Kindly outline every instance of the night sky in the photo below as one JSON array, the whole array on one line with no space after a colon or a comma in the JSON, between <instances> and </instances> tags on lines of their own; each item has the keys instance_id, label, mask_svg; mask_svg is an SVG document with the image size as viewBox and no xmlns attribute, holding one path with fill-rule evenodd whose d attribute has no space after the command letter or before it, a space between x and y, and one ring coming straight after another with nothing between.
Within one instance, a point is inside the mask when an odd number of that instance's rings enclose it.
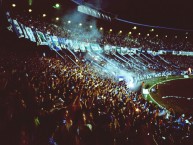
<instances>
[{"instance_id":1,"label":"night sky","mask_svg":"<svg viewBox=\"0 0 193 145\"><path fill-rule=\"evenodd\" d=\"M193 1L189 0L179 0L181 1L175 0L85 0L84 3L90 4L97 8L113 14L113 16L135 22L145 24L160 26L170 27L182 29L193 29ZM47 13L50 17L54 17L58 15L62 16L63 15L68 12L72 9L76 9L76 5L69 0L4 0L3 3L7 6L15 2L18 7L14 9L19 9L23 11L28 10L26 9L31 8L36 9L32 12L38 15L43 13ZM61 10L55 10L52 6L57 2L61 4ZM33 5L29 6L29 1L31 1ZM83 1L83 0L79 0L79 1Z\"/></svg>"}]
</instances>

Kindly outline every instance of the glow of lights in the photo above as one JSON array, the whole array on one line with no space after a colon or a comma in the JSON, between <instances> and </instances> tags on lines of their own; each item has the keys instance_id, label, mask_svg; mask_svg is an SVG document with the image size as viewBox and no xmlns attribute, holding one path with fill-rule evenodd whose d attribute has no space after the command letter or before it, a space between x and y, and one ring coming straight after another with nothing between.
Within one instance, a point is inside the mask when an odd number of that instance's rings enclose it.
<instances>
[{"instance_id":1,"label":"glow of lights","mask_svg":"<svg viewBox=\"0 0 193 145\"><path fill-rule=\"evenodd\" d=\"M166 38L169 36L165 35Z\"/></svg>"},{"instance_id":2,"label":"glow of lights","mask_svg":"<svg viewBox=\"0 0 193 145\"><path fill-rule=\"evenodd\" d=\"M186 40L188 38L186 35Z\"/></svg>"},{"instance_id":3,"label":"glow of lights","mask_svg":"<svg viewBox=\"0 0 193 145\"><path fill-rule=\"evenodd\" d=\"M136 30L137 28L138 27L134 26L133 29Z\"/></svg>"},{"instance_id":4,"label":"glow of lights","mask_svg":"<svg viewBox=\"0 0 193 145\"><path fill-rule=\"evenodd\" d=\"M13 2L12 7L16 7L16 3L15 5Z\"/></svg>"},{"instance_id":5,"label":"glow of lights","mask_svg":"<svg viewBox=\"0 0 193 145\"><path fill-rule=\"evenodd\" d=\"M140 111L139 108L136 108L135 111L138 112Z\"/></svg>"},{"instance_id":6,"label":"glow of lights","mask_svg":"<svg viewBox=\"0 0 193 145\"><path fill-rule=\"evenodd\" d=\"M32 9L27 10L31 13L32 11Z\"/></svg>"},{"instance_id":7,"label":"glow of lights","mask_svg":"<svg viewBox=\"0 0 193 145\"><path fill-rule=\"evenodd\" d=\"M59 19L59 17L56 17L56 21L60 20Z\"/></svg>"},{"instance_id":8,"label":"glow of lights","mask_svg":"<svg viewBox=\"0 0 193 145\"><path fill-rule=\"evenodd\" d=\"M186 35L188 35L188 32L186 32Z\"/></svg>"},{"instance_id":9,"label":"glow of lights","mask_svg":"<svg viewBox=\"0 0 193 145\"><path fill-rule=\"evenodd\" d=\"M174 37L177 38L177 36Z\"/></svg>"},{"instance_id":10,"label":"glow of lights","mask_svg":"<svg viewBox=\"0 0 193 145\"><path fill-rule=\"evenodd\" d=\"M112 29L108 30L111 32L112 32Z\"/></svg>"},{"instance_id":11,"label":"glow of lights","mask_svg":"<svg viewBox=\"0 0 193 145\"><path fill-rule=\"evenodd\" d=\"M43 17L46 17L46 14L43 14Z\"/></svg>"},{"instance_id":12,"label":"glow of lights","mask_svg":"<svg viewBox=\"0 0 193 145\"><path fill-rule=\"evenodd\" d=\"M149 36L149 34L146 35Z\"/></svg>"},{"instance_id":13,"label":"glow of lights","mask_svg":"<svg viewBox=\"0 0 193 145\"><path fill-rule=\"evenodd\" d=\"M158 34L155 36L158 37Z\"/></svg>"},{"instance_id":14,"label":"glow of lights","mask_svg":"<svg viewBox=\"0 0 193 145\"><path fill-rule=\"evenodd\" d=\"M141 33L138 33L138 35L141 35Z\"/></svg>"},{"instance_id":15,"label":"glow of lights","mask_svg":"<svg viewBox=\"0 0 193 145\"><path fill-rule=\"evenodd\" d=\"M119 33L122 33L122 30L120 30Z\"/></svg>"},{"instance_id":16,"label":"glow of lights","mask_svg":"<svg viewBox=\"0 0 193 145\"><path fill-rule=\"evenodd\" d=\"M91 28L94 26L90 25L90 29Z\"/></svg>"},{"instance_id":17,"label":"glow of lights","mask_svg":"<svg viewBox=\"0 0 193 145\"><path fill-rule=\"evenodd\" d=\"M60 8L60 4L58 3L57 3L53 6L55 9L59 9Z\"/></svg>"},{"instance_id":18,"label":"glow of lights","mask_svg":"<svg viewBox=\"0 0 193 145\"><path fill-rule=\"evenodd\" d=\"M129 35L133 34L131 33L133 32L129 32Z\"/></svg>"},{"instance_id":19,"label":"glow of lights","mask_svg":"<svg viewBox=\"0 0 193 145\"><path fill-rule=\"evenodd\" d=\"M69 24L72 22L69 20L68 23Z\"/></svg>"},{"instance_id":20,"label":"glow of lights","mask_svg":"<svg viewBox=\"0 0 193 145\"><path fill-rule=\"evenodd\" d=\"M79 23L79 26L82 26L82 23Z\"/></svg>"},{"instance_id":21,"label":"glow of lights","mask_svg":"<svg viewBox=\"0 0 193 145\"><path fill-rule=\"evenodd\" d=\"M28 2L31 7L33 0L29 0Z\"/></svg>"},{"instance_id":22,"label":"glow of lights","mask_svg":"<svg viewBox=\"0 0 193 145\"><path fill-rule=\"evenodd\" d=\"M128 86L129 88L133 88L134 87L134 83L133 82L129 82Z\"/></svg>"},{"instance_id":23,"label":"glow of lights","mask_svg":"<svg viewBox=\"0 0 193 145\"><path fill-rule=\"evenodd\" d=\"M155 29L151 29L151 32L155 31L153 30Z\"/></svg>"},{"instance_id":24,"label":"glow of lights","mask_svg":"<svg viewBox=\"0 0 193 145\"><path fill-rule=\"evenodd\" d=\"M103 30L102 26L101 28L100 26L100 30Z\"/></svg>"}]
</instances>

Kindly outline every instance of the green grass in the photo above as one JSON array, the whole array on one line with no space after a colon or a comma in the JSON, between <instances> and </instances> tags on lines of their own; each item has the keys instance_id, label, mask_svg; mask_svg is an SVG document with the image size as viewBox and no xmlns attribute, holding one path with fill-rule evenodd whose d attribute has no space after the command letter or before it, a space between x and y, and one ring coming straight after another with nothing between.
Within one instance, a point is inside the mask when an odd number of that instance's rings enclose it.
<instances>
[{"instance_id":1,"label":"green grass","mask_svg":"<svg viewBox=\"0 0 193 145\"><path fill-rule=\"evenodd\" d=\"M149 79L144 81L145 83L145 88L149 89L150 94L147 96L147 100L150 101L155 104L161 107L168 108L167 104L162 104L160 99L159 92L158 92L156 96L154 93L153 98L150 91L152 87L153 87L157 84L173 80L183 79L187 79L183 77L185 76L179 75L181 76L175 76L161 77ZM189 76L189 78L193 78L193 76Z\"/></svg>"}]
</instances>

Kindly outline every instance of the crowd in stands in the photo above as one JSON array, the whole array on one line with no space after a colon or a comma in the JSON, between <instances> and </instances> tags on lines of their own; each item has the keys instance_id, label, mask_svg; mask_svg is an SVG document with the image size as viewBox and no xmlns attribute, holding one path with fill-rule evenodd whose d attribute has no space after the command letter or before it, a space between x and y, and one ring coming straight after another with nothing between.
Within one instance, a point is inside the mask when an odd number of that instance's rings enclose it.
<instances>
[{"instance_id":1,"label":"crowd in stands","mask_svg":"<svg viewBox=\"0 0 193 145\"><path fill-rule=\"evenodd\" d=\"M15 51L11 52L4 52L0 53L0 117L1 143L12 145L82 145L152 145L156 144L163 145L167 144L178 145L193 144L193 119L191 114L180 114L172 109L166 109L146 100L139 92L134 92L127 88L126 81L118 81L110 72L101 71L99 66L81 57L77 60L72 61L65 54L62 59L58 54L57 56L47 55L40 55L35 52L25 55L19 54ZM139 77L146 78L149 72L154 73L153 77L161 72L165 75L168 75L167 71L173 71L184 70L190 67L193 69L192 58L185 56L155 56L144 53L124 56L117 54L110 57L124 65L123 66L136 72ZM192 50L192 43L187 42L188 40L181 41L164 39L148 36L127 36L115 34L105 34L99 39L90 40L81 36L82 41L96 42L104 44L109 44L119 46L149 48L155 50L161 49L184 50ZM49 33L57 36L75 39L77 35L76 30L70 31L65 28L43 22L29 18L16 15L12 17L15 18L20 22L27 26L35 28L45 33ZM127 59L129 63L122 61Z\"/></svg>"},{"instance_id":2,"label":"crowd in stands","mask_svg":"<svg viewBox=\"0 0 193 145\"><path fill-rule=\"evenodd\" d=\"M138 34L132 34L128 35L128 34L112 32L110 34L108 29L108 31L101 31L97 28L89 29L89 26L81 26L69 23L64 21L60 26L46 22L47 21L40 20L36 18L30 17L27 14L25 17L24 13L22 16L17 14L12 13L14 14L11 14L12 18L16 19L20 22L29 27L33 28L42 32L61 37L65 37L66 38L89 42L100 43L98 44L104 45L109 44L109 45L125 47L130 48L141 48L144 50L171 50L182 51L180 50L188 51L192 51L193 45L193 44L190 39L185 38L183 35L183 37L173 36L169 37L166 35L162 36L158 37L160 36L153 34L146 35ZM83 35L79 35L83 33L85 34Z\"/></svg>"},{"instance_id":3,"label":"crowd in stands","mask_svg":"<svg viewBox=\"0 0 193 145\"><path fill-rule=\"evenodd\" d=\"M100 71L98 67L92 66L90 62L80 61L76 65L65 57L62 59L58 57L51 57L39 56L36 54L32 54L24 56L19 56L15 53L9 53L8 56L2 53L0 59L1 77L1 108L2 112L1 128L4 133L3 144L20 144L24 145L31 144L45 144L61 145L65 144L72 145L103 145L150 144L191 144L193 135L193 119L191 115L183 115L176 113L171 109L168 111L152 103L147 101L137 92L130 91L126 86L124 81L118 82L106 73ZM8 126L12 123L14 127Z\"/></svg>"}]
</instances>

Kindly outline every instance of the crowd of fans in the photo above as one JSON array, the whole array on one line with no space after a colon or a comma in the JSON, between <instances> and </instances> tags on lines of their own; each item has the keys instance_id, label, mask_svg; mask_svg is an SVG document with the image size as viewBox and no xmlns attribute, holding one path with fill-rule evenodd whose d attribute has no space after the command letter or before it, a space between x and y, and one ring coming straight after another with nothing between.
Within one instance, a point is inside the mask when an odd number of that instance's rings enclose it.
<instances>
[{"instance_id":1,"label":"crowd of fans","mask_svg":"<svg viewBox=\"0 0 193 145\"><path fill-rule=\"evenodd\" d=\"M61 25L59 26L55 24L51 24L36 18L30 17L27 15L18 15L13 13L12 18L16 19L23 24L29 27L33 28L42 32L57 36L71 39L76 40L84 41L92 43L92 42L97 43L104 45L109 44L109 45L125 47L130 48L141 48L144 50L172 50L182 51L180 50L188 51L192 51L193 45L193 44L190 39L189 39L185 37L181 37L175 36L169 37L166 35L162 36L154 35L156 34L152 35L133 34L128 34L105 31L101 31L100 29L95 26L95 28L91 29L87 26L81 26L73 24L64 21L63 23L62 21L62 27ZM84 34L85 35L81 35L79 34Z\"/></svg>"},{"instance_id":2,"label":"crowd of fans","mask_svg":"<svg viewBox=\"0 0 193 145\"><path fill-rule=\"evenodd\" d=\"M2 53L0 62L1 74L1 110L4 112L2 117L1 123L5 138L3 140L7 144L53 144L58 145L62 144L91 145L100 145L139 144L191 144L193 132L192 123L193 123L192 116L188 115L183 115L176 113L171 109L168 111L150 102L148 102L137 92L133 92L127 88L124 81L119 82L114 80L109 73L101 72L99 68L93 65L88 61L79 61L76 65L65 57L64 58L39 56L37 54L24 56L17 56L19 55L11 52L8 56ZM14 124L14 130L8 124Z\"/></svg>"},{"instance_id":3,"label":"crowd of fans","mask_svg":"<svg viewBox=\"0 0 193 145\"><path fill-rule=\"evenodd\" d=\"M5 51L0 54L0 116L1 141L3 144L36 145L101 145L116 145L163 144L184 145L193 143L193 119L191 114L180 114L176 112L171 108L167 110L148 101L138 92L131 91L127 86L125 81L117 81L117 78L109 72L101 71L100 65L93 65L93 62L81 57L77 60L71 61L66 54L62 59L59 55L55 56L40 55L35 52L25 55L19 54L14 51L10 52ZM146 78L151 72L153 77L157 74L169 75L169 71L177 71L179 68L183 70L189 67L193 67L191 62L193 58L184 56L155 56L145 53L123 56L118 54L112 55L110 59L120 62L123 66L136 72L140 80ZM118 46L137 47L156 50L160 49L185 50L192 50L192 44L186 40L178 42L177 40L161 39L157 37L143 36L127 36L115 34L105 34L99 39L92 36L92 40L87 38L81 37L81 41L97 42L103 44L109 44ZM77 38L76 28L71 31L65 28L39 21L39 20L29 19L17 15L12 17L25 25L39 30L45 33L49 33L54 35L73 39ZM122 61L127 59L129 63Z\"/></svg>"}]
</instances>

